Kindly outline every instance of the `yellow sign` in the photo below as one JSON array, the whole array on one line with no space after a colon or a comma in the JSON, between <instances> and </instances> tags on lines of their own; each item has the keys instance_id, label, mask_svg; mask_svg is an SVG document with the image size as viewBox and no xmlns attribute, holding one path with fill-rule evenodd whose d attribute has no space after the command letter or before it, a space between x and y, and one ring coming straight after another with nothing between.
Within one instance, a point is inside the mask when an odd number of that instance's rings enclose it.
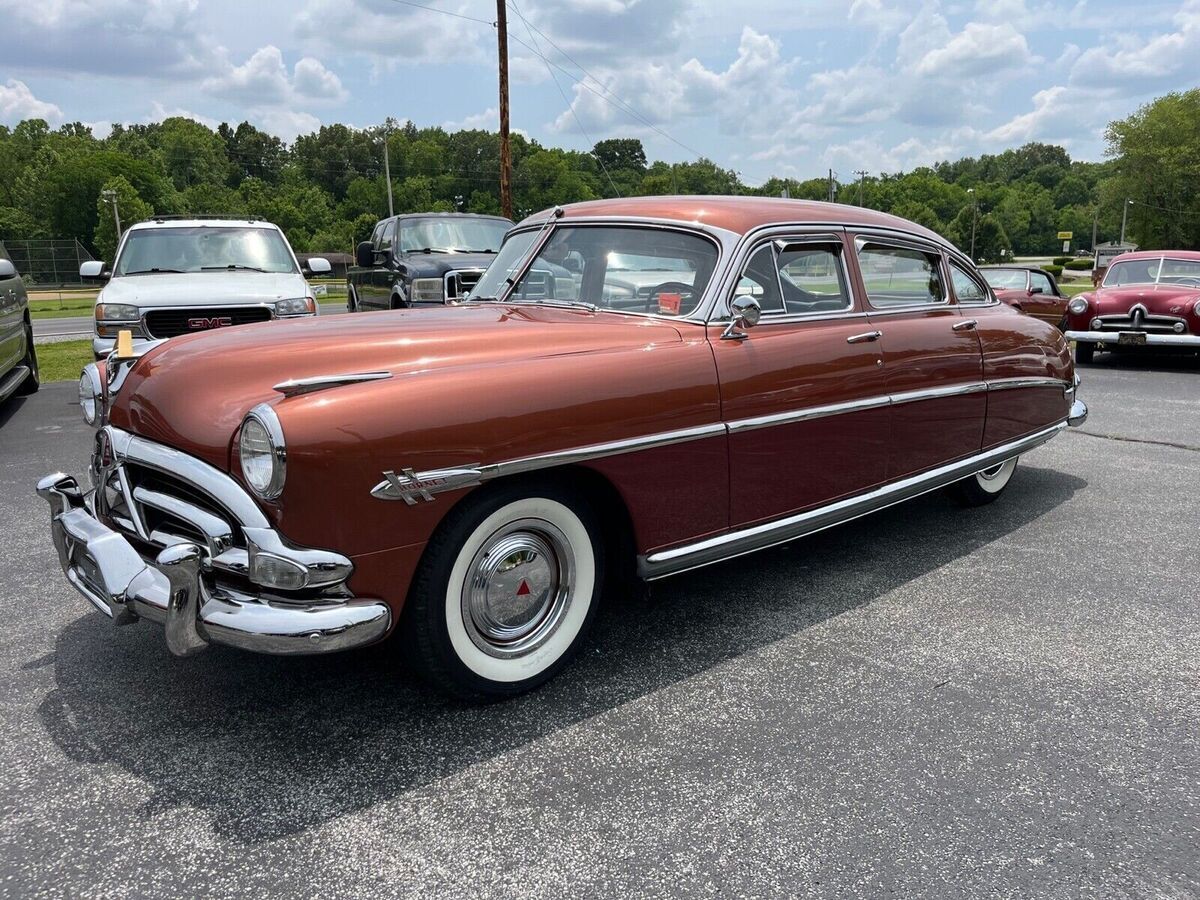
<instances>
[{"instance_id":1,"label":"yellow sign","mask_svg":"<svg viewBox=\"0 0 1200 900\"><path fill-rule=\"evenodd\" d=\"M1057 238L1060 240L1069 240L1073 238L1073 231L1059 231L1057 234Z\"/></svg>"}]
</instances>

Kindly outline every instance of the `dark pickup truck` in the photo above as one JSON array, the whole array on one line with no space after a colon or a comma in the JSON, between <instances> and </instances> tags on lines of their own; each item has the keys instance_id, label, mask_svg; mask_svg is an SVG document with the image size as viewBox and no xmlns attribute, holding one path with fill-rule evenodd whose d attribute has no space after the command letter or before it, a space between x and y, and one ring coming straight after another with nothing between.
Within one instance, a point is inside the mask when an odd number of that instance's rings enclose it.
<instances>
[{"instance_id":1,"label":"dark pickup truck","mask_svg":"<svg viewBox=\"0 0 1200 900\"><path fill-rule=\"evenodd\" d=\"M496 254L512 222L502 217L465 214L431 213L395 216L378 222L370 240L357 245L355 265L349 269L347 309L351 312L445 304L461 300L473 288Z\"/></svg>"}]
</instances>

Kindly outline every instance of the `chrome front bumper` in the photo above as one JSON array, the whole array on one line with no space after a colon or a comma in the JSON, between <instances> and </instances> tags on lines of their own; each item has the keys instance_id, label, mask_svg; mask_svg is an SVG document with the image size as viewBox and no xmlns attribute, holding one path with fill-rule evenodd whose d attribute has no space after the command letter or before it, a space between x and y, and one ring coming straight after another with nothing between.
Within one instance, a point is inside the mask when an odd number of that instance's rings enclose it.
<instances>
[{"instance_id":1,"label":"chrome front bumper","mask_svg":"<svg viewBox=\"0 0 1200 900\"><path fill-rule=\"evenodd\" d=\"M390 609L380 600L331 598L307 603L290 603L216 586L206 576L212 569L208 550L195 543L182 542L161 550L153 560L146 560L122 534L107 527L92 513L91 492L84 493L74 478L60 473L41 478L36 491L50 504L52 536L62 568L70 584L117 625L129 624L143 618L164 625L168 649L180 656L193 654L214 642L263 653L291 655L339 651L375 642L387 633L391 620Z\"/></svg>"},{"instance_id":2,"label":"chrome front bumper","mask_svg":"<svg viewBox=\"0 0 1200 900\"><path fill-rule=\"evenodd\" d=\"M1130 331L1069 331L1065 332L1065 337L1070 340L1126 346L1155 345L1168 345L1200 347L1200 335L1182 334L1165 334ZM1121 335L1138 335L1138 340L1124 342L1120 341Z\"/></svg>"}]
</instances>

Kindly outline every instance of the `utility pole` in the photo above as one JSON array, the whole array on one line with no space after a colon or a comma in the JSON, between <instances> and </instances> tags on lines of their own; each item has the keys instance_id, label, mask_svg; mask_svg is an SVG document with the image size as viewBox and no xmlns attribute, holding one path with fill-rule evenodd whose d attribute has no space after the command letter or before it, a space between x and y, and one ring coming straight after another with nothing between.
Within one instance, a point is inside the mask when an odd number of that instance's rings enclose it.
<instances>
[{"instance_id":1,"label":"utility pole","mask_svg":"<svg viewBox=\"0 0 1200 900\"><path fill-rule=\"evenodd\" d=\"M863 206L863 187L867 171L863 170L858 170L853 173L859 176L858 203L859 208Z\"/></svg>"},{"instance_id":2,"label":"utility pole","mask_svg":"<svg viewBox=\"0 0 1200 900\"><path fill-rule=\"evenodd\" d=\"M497 0L497 19L496 23L498 43L499 81L500 181L500 200L502 216L512 219L511 174L511 158L509 112L508 48L507 33L506 0Z\"/></svg>"},{"instance_id":3,"label":"utility pole","mask_svg":"<svg viewBox=\"0 0 1200 900\"><path fill-rule=\"evenodd\" d=\"M116 240L119 244L122 233L122 229L119 217L117 192L111 189L102 191L102 196L111 204L114 216Z\"/></svg>"},{"instance_id":4,"label":"utility pole","mask_svg":"<svg viewBox=\"0 0 1200 900\"><path fill-rule=\"evenodd\" d=\"M834 173L831 167L828 171L828 202L832 203L835 202L835 190Z\"/></svg>"},{"instance_id":5,"label":"utility pole","mask_svg":"<svg viewBox=\"0 0 1200 900\"><path fill-rule=\"evenodd\" d=\"M387 186L388 208L388 212L389 218L394 216L393 198L392 183L390 177L390 171L388 141L389 133L385 127L383 137L383 141L385 172L385 178Z\"/></svg>"},{"instance_id":6,"label":"utility pole","mask_svg":"<svg viewBox=\"0 0 1200 900\"><path fill-rule=\"evenodd\" d=\"M1129 207L1133 205L1134 201L1128 198L1123 206L1122 224L1121 227L1119 243L1123 246L1125 243L1127 214Z\"/></svg>"},{"instance_id":7,"label":"utility pole","mask_svg":"<svg viewBox=\"0 0 1200 900\"><path fill-rule=\"evenodd\" d=\"M970 256L973 263L975 260L975 248L978 204L974 189L967 189L972 198L972 205L973 209L971 238L970 249Z\"/></svg>"}]
</instances>

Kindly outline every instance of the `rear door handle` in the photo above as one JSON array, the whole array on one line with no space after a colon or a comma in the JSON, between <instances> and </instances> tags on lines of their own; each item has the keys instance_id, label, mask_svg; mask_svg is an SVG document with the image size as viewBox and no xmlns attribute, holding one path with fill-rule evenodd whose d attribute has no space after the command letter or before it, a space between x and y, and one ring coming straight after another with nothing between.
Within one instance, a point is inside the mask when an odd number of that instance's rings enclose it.
<instances>
[{"instance_id":1,"label":"rear door handle","mask_svg":"<svg viewBox=\"0 0 1200 900\"><path fill-rule=\"evenodd\" d=\"M879 340L882 336L882 331L873 331L849 336L846 339L848 344L854 344L866 342L871 342Z\"/></svg>"},{"instance_id":2,"label":"rear door handle","mask_svg":"<svg viewBox=\"0 0 1200 900\"><path fill-rule=\"evenodd\" d=\"M952 330L957 331L963 331L976 329L977 324L977 320L972 319L968 319L957 323L952 326Z\"/></svg>"}]
</instances>

